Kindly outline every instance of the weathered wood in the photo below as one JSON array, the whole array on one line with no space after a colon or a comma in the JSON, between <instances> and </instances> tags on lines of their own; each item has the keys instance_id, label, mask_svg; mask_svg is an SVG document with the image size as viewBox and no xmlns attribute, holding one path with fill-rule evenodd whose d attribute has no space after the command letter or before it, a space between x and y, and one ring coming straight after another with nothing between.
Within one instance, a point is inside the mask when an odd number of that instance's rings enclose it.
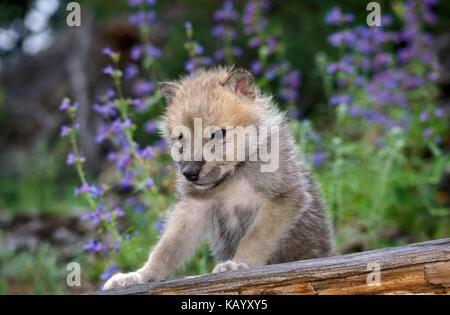
<instances>
[{"instance_id":1,"label":"weathered wood","mask_svg":"<svg viewBox=\"0 0 450 315\"><path fill-rule=\"evenodd\" d=\"M245 294L450 294L450 238L397 247L387 248L347 255L300 261L289 263L252 268L217 274L211 274L195 277L170 280L162 282L142 284L100 292L94 294ZM380 270L380 285L368 285L367 278L372 279L374 267L379 266Z\"/></svg>"}]
</instances>

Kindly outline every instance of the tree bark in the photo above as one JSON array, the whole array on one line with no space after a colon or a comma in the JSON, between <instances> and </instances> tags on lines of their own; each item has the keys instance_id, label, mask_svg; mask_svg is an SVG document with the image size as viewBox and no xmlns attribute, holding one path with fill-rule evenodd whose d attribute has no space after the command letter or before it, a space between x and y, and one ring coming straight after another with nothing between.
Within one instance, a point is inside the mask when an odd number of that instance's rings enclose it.
<instances>
[{"instance_id":1,"label":"tree bark","mask_svg":"<svg viewBox=\"0 0 450 315\"><path fill-rule=\"evenodd\" d=\"M120 295L137 294L264 294L268 295L277 294L450 294L450 238L397 247L387 248L353 254L258 267L229 272L143 284L93 293L94 294L116 294ZM380 271L379 276L379 283L377 283L377 270L378 266Z\"/></svg>"}]
</instances>

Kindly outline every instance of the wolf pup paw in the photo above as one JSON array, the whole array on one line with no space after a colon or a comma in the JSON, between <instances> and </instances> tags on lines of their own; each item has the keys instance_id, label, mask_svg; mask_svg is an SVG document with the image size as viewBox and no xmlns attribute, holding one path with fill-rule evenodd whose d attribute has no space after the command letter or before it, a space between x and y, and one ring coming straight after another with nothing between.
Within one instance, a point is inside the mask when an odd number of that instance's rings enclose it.
<instances>
[{"instance_id":1,"label":"wolf pup paw","mask_svg":"<svg viewBox=\"0 0 450 315\"><path fill-rule=\"evenodd\" d=\"M130 285L142 283L146 282L140 274L136 272L131 272L126 274L120 273L116 274L108 280L105 284L103 288L103 290L107 290L118 287L125 287Z\"/></svg>"},{"instance_id":2,"label":"wolf pup paw","mask_svg":"<svg viewBox=\"0 0 450 315\"><path fill-rule=\"evenodd\" d=\"M229 260L228 261L221 263L220 263L213 269L212 273L226 272L226 271L242 269L247 268L249 267L244 263L239 263Z\"/></svg>"}]
</instances>

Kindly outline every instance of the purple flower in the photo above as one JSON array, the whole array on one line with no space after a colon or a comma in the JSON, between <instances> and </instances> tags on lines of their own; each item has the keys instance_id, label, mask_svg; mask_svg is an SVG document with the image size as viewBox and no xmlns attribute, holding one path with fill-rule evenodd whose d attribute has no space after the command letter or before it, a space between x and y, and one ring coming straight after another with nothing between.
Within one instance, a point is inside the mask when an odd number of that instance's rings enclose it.
<instances>
[{"instance_id":1,"label":"purple flower","mask_svg":"<svg viewBox=\"0 0 450 315\"><path fill-rule=\"evenodd\" d=\"M131 164L132 160L132 158L127 154L125 154L118 158L115 164L116 168L119 170L124 170Z\"/></svg>"},{"instance_id":2,"label":"purple flower","mask_svg":"<svg viewBox=\"0 0 450 315\"><path fill-rule=\"evenodd\" d=\"M439 78L439 73L435 71L436 72L433 72L429 73L427 77L430 81L434 82L438 80Z\"/></svg>"},{"instance_id":3,"label":"purple flower","mask_svg":"<svg viewBox=\"0 0 450 315\"><path fill-rule=\"evenodd\" d=\"M242 23L245 25L244 32L247 36L255 33L261 33L267 25L267 20L263 13L270 5L270 1L266 0L258 1L252 0L254 1L248 1L245 6L242 18Z\"/></svg>"},{"instance_id":4,"label":"purple flower","mask_svg":"<svg viewBox=\"0 0 450 315\"><path fill-rule=\"evenodd\" d=\"M83 215L80 220L83 221L91 221L94 225L98 225L101 222L102 218L103 209L103 205L100 204L96 210L92 212L89 212Z\"/></svg>"},{"instance_id":5,"label":"purple flower","mask_svg":"<svg viewBox=\"0 0 450 315\"><path fill-rule=\"evenodd\" d=\"M217 21L232 21L238 19L238 12L234 9L233 2L229 0L225 0L227 1L224 1L223 6L218 10L214 12L214 20Z\"/></svg>"},{"instance_id":6,"label":"purple flower","mask_svg":"<svg viewBox=\"0 0 450 315\"><path fill-rule=\"evenodd\" d=\"M106 91L106 95L107 99L111 100L111 99L115 97L116 94L114 90L113 89L109 89Z\"/></svg>"},{"instance_id":7,"label":"purple flower","mask_svg":"<svg viewBox=\"0 0 450 315\"><path fill-rule=\"evenodd\" d=\"M313 155L313 163L316 167L317 166L321 165L324 159L324 154L320 151L315 151Z\"/></svg>"},{"instance_id":8,"label":"purple flower","mask_svg":"<svg viewBox=\"0 0 450 315\"><path fill-rule=\"evenodd\" d=\"M128 0L129 7L130 6L132 7L140 5L143 1L144 0Z\"/></svg>"},{"instance_id":9,"label":"purple flower","mask_svg":"<svg viewBox=\"0 0 450 315\"><path fill-rule=\"evenodd\" d=\"M427 1L423 1L422 4L422 15L425 22L431 24L435 24L437 20L437 19L431 8L433 6L437 3L437 0L434 2L429 0Z\"/></svg>"},{"instance_id":10,"label":"purple flower","mask_svg":"<svg viewBox=\"0 0 450 315\"><path fill-rule=\"evenodd\" d=\"M326 24L331 25L338 25L350 22L352 22L354 18L354 15L349 13L346 14L342 13L340 8L336 7L328 11L325 17L325 20Z\"/></svg>"},{"instance_id":11,"label":"purple flower","mask_svg":"<svg viewBox=\"0 0 450 315\"><path fill-rule=\"evenodd\" d=\"M161 57L162 53L160 49L157 47L151 44L148 44L145 48L146 54L148 58L152 59Z\"/></svg>"},{"instance_id":12,"label":"purple flower","mask_svg":"<svg viewBox=\"0 0 450 315\"><path fill-rule=\"evenodd\" d=\"M422 134L425 139L426 137L426 139L431 137L433 133L434 132L430 129L428 128L424 130Z\"/></svg>"},{"instance_id":13,"label":"purple flower","mask_svg":"<svg viewBox=\"0 0 450 315\"><path fill-rule=\"evenodd\" d=\"M113 262L111 265L110 265L106 268L105 269L99 277L102 280L107 280L111 278L112 276L120 270ZM129 2L133 2L132 1L136 2L137 0L129 0ZM143 0L138 0L140 1L142 1Z\"/></svg>"},{"instance_id":14,"label":"purple flower","mask_svg":"<svg viewBox=\"0 0 450 315\"><path fill-rule=\"evenodd\" d=\"M88 241L83 247L84 250L92 253L96 253L104 249L104 245L101 242L94 239L92 239Z\"/></svg>"},{"instance_id":15,"label":"purple flower","mask_svg":"<svg viewBox=\"0 0 450 315\"><path fill-rule=\"evenodd\" d=\"M130 79L134 78L138 75L139 71L139 69L137 65L130 63L126 65L124 69L124 78L126 79Z\"/></svg>"},{"instance_id":16,"label":"purple flower","mask_svg":"<svg viewBox=\"0 0 450 315\"><path fill-rule=\"evenodd\" d=\"M233 52L233 56L237 57L241 57L243 53L242 49L239 47L233 47L232 52Z\"/></svg>"},{"instance_id":17,"label":"purple flower","mask_svg":"<svg viewBox=\"0 0 450 315\"><path fill-rule=\"evenodd\" d=\"M134 84L132 88L133 95L140 96L151 93L154 89L154 83L148 80L142 80L144 81L139 81Z\"/></svg>"},{"instance_id":18,"label":"purple flower","mask_svg":"<svg viewBox=\"0 0 450 315\"><path fill-rule=\"evenodd\" d=\"M119 207L115 207L114 210L115 213L117 218L123 217L125 214L123 210Z\"/></svg>"},{"instance_id":19,"label":"purple flower","mask_svg":"<svg viewBox=\"0 0 450 315\"><path fill-rule=\"evenodd\" d=\"M190 21L186 21L184 25L185 29L189 30L192 29L192 23Z\"/></svg>"},{"instance_id":20,"label":"purple flower","mask_svg":"<svg viewBox=\"0 0 450 315\"><path fill-rule=\"evenodd\" d=\"M377 53L379 54L375 55L373 62L373 67L376 69L378 69L386 65L390 62L392 58L390 54L386 53Z\"/></svg>"},{"instance_id":21,"label":"purple flower","mask_svg":"<svg viewBox=\"0 0 450 315\"><path fill-rule=\"evenodd\" d=\"M274 36L269 35L266 39L267 48L267 52L269 55L273 54L273 53L275 50L277 42Z\"/></svg>"},{"instance_id":22,"label":"purple flower","mask_svg":"<svg viewBox=\"0 0 450 315\"><path fill-rule=\"evenodd\" d=\"M70 106L70 101L66 98L64 98L61 103L59 107L59 110L67 110Z\"/></svg>"},{"instance_id":23,"label":"purple flower","mask_svg":"<svg viewBox=\"0 0 450 315\"><path fill-rule=\"evenodd\" d=\"M423 83L423 79L419 76L418 76L412 75L414 76L406 76L403 82L405 88L408 89L419 87Z\"/></svg>"},{"instance_id":24,"label":"purple flower","mask_svg":"<svg viewBox=\"0 0 450 315\"><path fill-rule=\"evenodd\" d=\"M299 71L297 70L292 70L282 78L282 83L286 85L290 85L292 87L296 88L300 87L301 81L301 76Z\"/></svg>"},{"instance_id":25,"label":"purple flower","mask_svg":"<svg viewBox=\"0 0 450 315\"><path fill-rule=\"evenodd\" d=\"M342 94L340 95L336 95L332 96L329 100L329 104L332 105L350 104L352 102L352 98L351 95L347 94Z\"/></svg>"},{"instance_id":26,"label":"purple flower","mask_svg":"<svg viewBox=\"0 0 450 315\"><path fill-rule=\"evenodd\" d=\"M187 72L193 72L195 70L196 66L195 61L193 59L189 59L189 60L185 62L184 67Z\"/></svg>"},{"instance_id":27,"label":"purple flower","mask_svg":"<svg viewBox=\"0 0 450 315\"><path fill-rule=\"evenodd\" d=\"M249 44L248 42L249 47L257 47L261 45L261 41L260 38L256 37L252 37L251 39L250 37Z\"/></svg>"},{"instance_id":28,"label":"purple flower","mask_svg":"<svg viewBox=\"0 0 450 315\"><path fill-rule=\"evenodd\" d=\"M148 146L143 149L143 150L139 152L139 155L144 159L153 159L154 155L153 150L151 146Z\"/></svg>"},{"instance_id":29,"label":"purple flower","mask_svg":"<svg viewBox=\"0 0 450 315\"><path fill-rule=\"evenodd\" d=\"M81 194L82 193L88 192L90 189L89 185L86 183L85 183L80 187L75 188L74 195L77 196Z\"/></svg>"},{"instance_id":30,"label":"purple flower","mask_svg":"<svg viewBox=\"0 0 450 315\"><path fill-rule=\"evenodd\" d=\"M262 66L259 60L254 60L251 64L251 70L254 75L259 75L261 73L262 67Z\"/></svg>"},{"instance_id":31,"label":"purple flower","mask_svg":"<svg viewBox=\"0 0 450 315\"><path fill-rule=\"evenodd\" d=\"M436 144L440 144L442 141L442 137L438 135L439 136L435 136L433 140Z\"/></svg>"},{"instance_id":32,"label":"purple flower","mask_svg":"<svg viewBox=\"0 0 450 315\"><path fill-rule=\"evenodd\" d=\"M204 49L202 45L198 44L196 44L195 47L195 54L198 55L202 55L204 51Z\"/></svg>"},{"instance_id":33,"label":"purple flower","mask_svg":"<svg viewBox=\"0 0 450 315\"><path fill-rule=\"evenodd\" d=\"M167 147L167 146L166 142L162 139L159 139L155 141L154 146L156 148L161 151L166 149Z\"/></svg>"},{"instance_id":34,"label":"purple flower","mask_svg":"<svg viewBox=\"0 0 450 315\"><path fill-rule=\"evenodd\" d=\"M67 163L69 165L71 165L75 163L76 159L75 155L73 153L69 153L67 156L66 164Z\"/></svg>"},{"instance_id":35,"label":"purple flower","mask_svg":"<svg viewBox=\"0 0 450 315\"><path fill-rule=\"evenodd\" d=\"M115 105L113 102L109 101L103 105L100 105L96 103L92 105L93 110L98 113L104 118L113 117L117 115L117 111L116 110Z\"/></svg>"},{"instance_id":36,"label":"purple flower","mask_svg":"<svg viewBox=\"0 0 450 315\"><path fill-rule=\"evenodd\" d=\"M157 220L155 223L154 228L156 231L161 232L164 227L165 223L165 221L163 220Z\"/></svg>"},{"instance_id":37,"label":"purple flower","mask_svg":"<svg viewBox=\"0 0 450 315\"><path fill-rule=\"evenodd\" d=\"M102 73L105 74L112 75L114 73L114 69L112 65L107 65L104 69L103 67Z\"/></svg>"},{"instance_id":38,"label":"purple flower","mask_svg":"<svg viewBox=\"0 0 450 315\"><path fill-rule=\"evenodd\" d=\"M221 49L219 50L217 50L214 54L214 59L218 61L222 60L223 59L225 55L223 50Z\"/></svg>"},{"instance_id":39,"label":"purple flower","mask_svg":"<svg viewBox=\"0 0 450 315\"><path fill-rule=\"evenodd\" d=\"M132 172L126 172L124 176L120 181L119 185L122 190L128 190L132 188L133 187L133 183L134 175Z\"/></svg>"},{"instance_id":40,"label":"purple flower","mask_svg":"<svg viewBox=\"0 0 450 315\"><path fill-rule=\"evenodd\" d=\"M133 60L137 60L141 57L142 53L142 47L140 45L136 45L132 47L130 51L130 58Z\"/></svg>"},{"instance_id":41,"label":"purple flower","mask_svg":"<svg viewBox=\"0 0 450 315\"><path fill-rule=\"evenodd\" d=\"M444 112L442 108L436 108L434 112L434 116L438 118L443 116Z\"/></svg>"},{"instance_id":42,"label":"purple flower","mask_svg":"<svg viewBox=\"0 0 450 315\"><path fill-rule=\"evenodd\" d=\"M283 88L282 90L281 88L280 94L281 98L286 101L296 101L298 98L298 91L292 88Z\"/></svg>"},{"instance_id":43,"label":"purple flower","mask_svg":"<svg viewBox=\"0 0 450 315\"><path fill-rule=\"evenodd\" d=\"M111 130L114 132L118 132L125 128L129 128L132 126L132 122L129 118L123 121L119 118L115 119L111 125Z\"/></svg>"},{"instance_id":44,"label":"purple flower","mask_svg":"<svg viewBox=\"0 0 450 315\"><path fill-rule=\"evenodd\" d=\"M365 84L365 80L364 77L359 75L360 76L356 76L354 80L354 83L355 85L360 87L364 85Z\"/></svg>"},{"instance_id":45,"label":"purple flower","mask_svg":"<svg viewBox=\"0 0 450 315\"><path fill-rule=\"evenodd\" d=\"M225 32L225 26L223 24L219 24L212 27L211 32L212 36L219 38L222 38Z\"/></svg>"},{"instance_id":46,"label":"purple flower","mask_svg":"<svg viewBox=\"0 0 450 315\"><path fill-rule=\"evenodd\" d=\"M202 56L201 61L202 64L207 66L212 65L213 61L213 59L209 57L203 57Z\"/></svg>"},{"instance_id":47,"label":"purple flower","mask_svg":"<svg viewBox=\"0 0 450 315\"><path fill-rule=\"evenodd\" d=\"M265 73L265 77L270 81L274 80L277 74L278 68L279 68L278 65L274 64L273 64L269 66Z\"/></svg>"},{"instance_id":48,"label":"purple flower","mask_svg":"<svg viewBox=\"0 0 450 315\"><path fill-rule=\"evenodd\" d=\"M71 129L65 125L63 125L62 127L61 125L60 137L64 137L68 135Z\"/></svg>"},{"instance_id":49,"label":"purple flower","mask_svg":"<svg viewBox=\"0 0 450 315\"><path fill-rule=\"evenodd\" d=\"M114 53L111 49L110 47L106 47L102 49L102 54L104 54L110 56L114 55Z\"/></svg>"},{"instance_id":50,"label":"purple flower","mask_svg":"<svg viewBox=\"0 0 450 315\"><path fill-rule=\"evenodd\" d=\"M146 210L147 210L147 206L143 204L140 204L136 206L135 211L137 214L141 214L142 213Z\"/></svg>"},{"instance_id":51,"label":"purple flower","mask_svg":"<svg viewBox=\"0 0 450 315\"><path fill-rule=\"evenodd\" d=\"M100 126L97 132L96 138L96 142L99 143L101 143L108 138L109 138L112 133L111 127L105 124L104 124Z\"/></svg>"},{"instance_id":52,"label":"purple flower","mask_svg":"<svg viewBox=\"0 0 450 315\"><path fill-rule=\"evenodd\" d=\"M118 156L119 156L118 152L114 152L112 151L108 153L107 156L107 160L109 161L113 161L117 160Z\"/></svg>"},{"instance_id":53,"label":"purple flower","mask_svg":"<svg viewBox=\"0 0 450 315\"><path fill-rule=\"evenodd\" d=\"M419 120L422 122L424 122L428 120L429 119L429 115L428 112L422 112L419 117Z\"/></svg>"},{"instance_id":54,"label":"purple flower","mask_svg":"<svg viewBox=\"0 0 450 315\"><path fill-rule=\"evenodd\" d=\"M91 185L89 189L91 197L95 199L96 199L102 196L104 191L103 186L104 185L97 185L99 186Z\"/></svg>"},{"instance_id":55,"label":"purple flower","mask_svg":"<svg viewBox=\"0 0 450 315\"><path fill-rule=\"evenodd\" d=\"M381 25L386 26L390 26L391 24L392 26L393 20L392 16L388 15L382 15L381 18Z\"/></svg>"},{"instance_id":56,"label":"purple flower","mask_svg":"<svg viewBox=\"0 0 450 315\"><path fill-rule=\"evenodd\" d=\"M135 106L137 111L140 112L144 111L147 107L147 103L143 100L138 98L131 100L131 104Z\"/></svg>"},{"instance_id":57,"label":"purple flower","mask_svg":"<svg viewBox=\"0 0 450 315\"><path fill-rule=\"evenodd\" d=\"M156 132L157 131L157 127L154 121L150 120L144 124L144 129L146 133L152 134Z\"/></svg>"},{"instance_id":58,"label":"purple flower","mask_svg":"<svg viewBox=\"0 0 450 315\"><path fill-rule=\"evenodd\" d=\"M106 213L104 217L107 222L111 222L112 218L112 214L113 213L110 212Z\"/></svg>"},{"instance_id":59,"label":"purple flower","mask_svg":"<svg viewBox=\"0 0 450 315\"><path fill-rule=\"evenodd\" d=\"M332 34L328 37L328 41L332 46L336 47L339 47L343 42L343 36L341 32L337 32Z\"/></svg>"},{"instance_id":60,"label":"purple flower","mask_svg":"<svg viewBox=\"0 0 450 315\"><path fill-rule=\"evenodd\" d=\"M128 22L133 25L140 26L145 24L148 25L152 24L155 20L156 16L155 12L150 10L151 11L143 12L145 11L140 11L134 14L131 14L128 19Z\"/></svg>"},{"instance_id":61,"label":"purple flower","mask_svg":"<svg viewBox=\"0 0 450 315\"><path fill-rule=\"evenodd\" d=\"M152 188L154 184L154 180L151 178L149 179L145 182L145 187L147 190L151 188L151 186Z\"/></svg>"}]
</instances>

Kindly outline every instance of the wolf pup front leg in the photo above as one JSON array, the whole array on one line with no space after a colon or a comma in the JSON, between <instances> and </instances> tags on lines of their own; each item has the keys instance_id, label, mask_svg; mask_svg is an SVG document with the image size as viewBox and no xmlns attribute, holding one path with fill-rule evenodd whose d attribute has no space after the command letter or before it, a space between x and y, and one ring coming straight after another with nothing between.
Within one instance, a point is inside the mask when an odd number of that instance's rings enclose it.
<instances>
[{"instance_id":1,"label":"wolf pup front leg","mask_svg":"<svg viewBox=\"0 0 450 315\"><path fill-rule=\"evenodd\" d=\"M245 235L241 240L234 256L231 260L218 264L212 272L214 273L240 269L247 267L266 265L279 246L280 241L286 236L296 220L298 216L297 208L287 203L275 203L268 200L264 200L253 222Z\"/></svg>"},{"instance_id":2,"label":"wolf pup front leg","mask_svg":"<svg viewBox=\"0 0 450 315\"><path fill-rule=\"evenodd\" d=\"M162 236L160 240L151 253L147 262L144 266L135 272L125 273L120 273L115 275L105 283L103 290L110 289L116 287L121 287L139 283L164 280L170 277L177 267L185 261L191 254L204 236L207 224L207 218L208 204L192 200L183 200L176 205L170 215Z\"/></svg>"}]
</instances>

